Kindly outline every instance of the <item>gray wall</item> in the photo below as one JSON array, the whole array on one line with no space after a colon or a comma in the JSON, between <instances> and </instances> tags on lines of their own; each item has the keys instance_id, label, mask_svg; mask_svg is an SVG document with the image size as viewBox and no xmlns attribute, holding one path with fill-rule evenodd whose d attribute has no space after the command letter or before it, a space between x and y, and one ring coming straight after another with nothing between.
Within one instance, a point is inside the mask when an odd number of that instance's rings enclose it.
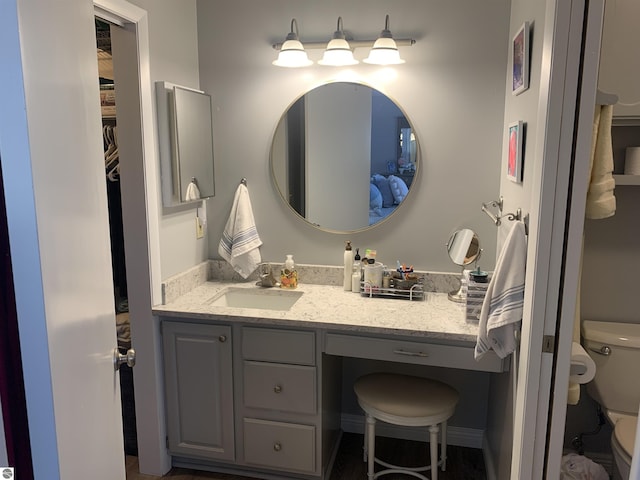
<instances>
[{"instance_id":1,"label":"gray wall","mask_svg":"<svg viewBox=\"0 0 640 480\"><path fill-rule=\"evenodd\" d=\"M640 218L636 209L640 202L640 186L617 186L615 192L617 206L615 216L606 219L585 221L583 263L580 307L581 311L581 318L589 320L640 323L640 317L635 299L638 293L638 284L637 273L640 269L640 252L637 239L640 234ZM571 448L571 439L580 433L591 432L598 426L598 420L596 415L597 403L590 398L585 388L581 388L580 404L573 406L568 406L565 433L565 447ZM607 423L597 434L584 436L584 448L587 455L591 453L610 453L611 429ZM636 127L636 144L640 144L640 128ZM614 127L614 143L616 133Z\"/></svg>"},{"instance_id":2,"label":"gray wall","mask_svg":"<svg viewBox=\"0 0 640 480\"><path fill-rule=\"evenodd\" d=\"M388 2L365 0L310 2L276 0L268 2L210 0L197 2L200 86L214 97L214 145L216 160L216 197L208 202L209 253L212 258L217 258L217 248L239 179L247 177L257 228L264 243L261 249L263 260L278 261L291 252L298 263L341 265L344 241L350 239L357 248L375 248L381 261L392 265L398 260L430 271L457 271L443 247L452 231L464 226L478 231L485 250L481 266L492 269L495 259L496 228L480 211L480 204L497 197L502 144L505 73L507 59L509 4L508 0L450 2L411 0ZM421 147L421 170L415 182L416 188L395 217L367 232L346 235L321 232L292 215L275 191L270 179L269 156L272 136L280 116L297 97L309 89L337 78L363 81L387 94L403 108L416 130ZM277 56L270 44L283 41L293 16L297 19L302 41L325 41L332 35L339 14L348 33L359 39L378 37L386 14L390 15L390 29L396 38L414 37L418 44L400 49L407 63L395 68L384 69L362 64L345 70L315 65L304 69L281 69L270 64ZM310 51L310 58L319 60L322 50ZM364 59L366 49L357 49L355 58Z\"/></svg>"},{"instance_id":3,"label":"gray wall","mask_svg":"<svg viewBox=\"0 0 640 480\"><path fill-rule=\"evenodd\" d=\"M148 12L149 26L150 67L151 81L165 81L193 88L199 88L198 53L196 19L196 0L182 0L178 2L171 0L131 0L131 2ZM164 279L181 272L207 259L209 255L207 239L196 240L194 223L195 213L193 208L174 208L161 208L160 225L161 277ZM159 189L158 203L162 206L161 190ZM155 180L160 184L160 177Z\"/></svg>"},{"instance_id":4,"label":"gray wall","mask_svg":"<svg viewBox=\"0 0 640 480\"><path fill-rule=\"evenodd\" d=\"M617 206L615 215L604 220L585 220L583 261L580 304L581 318L590 320L640 323L640 317L635 300L638 290L637 273L640 269L640 251L637 240L640 233L640 219L636 209L640 202L640 188L636 186L616 186L615 193ZM638 41L638 30L635 23L639 6L635 0L617 0L606 4L600 63L599 86L603 91L618 94L620 103L631 104L640 100L640 87L638 81L640 66L637 55L632 54ZM590 398L583 386L579 404L575 406L568 406L565 433L565 447L571 447L571 441L577 434L593 431L599 423L596 414L597 403ZM640 146L640 123L636 122L622 125L614 120L612 133L615 173L624 173L625 147ZM586 455L593 453L610 453L611 427L606 423L597 434L583 436ZM614 109L614 115L638 115L640 111L638 104L632 107L617 105Z\"/></svg>"}]
</instances>

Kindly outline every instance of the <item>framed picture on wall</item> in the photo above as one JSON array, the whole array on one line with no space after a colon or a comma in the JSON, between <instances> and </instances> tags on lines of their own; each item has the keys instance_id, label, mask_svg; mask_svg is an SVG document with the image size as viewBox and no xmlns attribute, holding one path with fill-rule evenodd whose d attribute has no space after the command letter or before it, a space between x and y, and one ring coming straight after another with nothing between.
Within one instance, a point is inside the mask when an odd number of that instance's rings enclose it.
<instances>
[{"instance_id":1,"label":"framed picture on wall","mask_svg":"<svg viewBox=\"0 0 640 480\"><path fill-rule=\"evenodd\" d=\"M529 88L529 22L525 22L520 28L513 38L512 47L513 62L512 73L512 94L517 95L523 92Z\"/></svg>"},{"instance_id":2,"label":"framed picture on wall","mask_svg":"<svg viewBox=\"0 0 640 480\"><path fill-rule=\"evenodd\" d=\"M516 121L508 125L508 153L507 176L511 181L518 183L522 182L523 130L523 121Z\"/></svg>"}]
</instances>

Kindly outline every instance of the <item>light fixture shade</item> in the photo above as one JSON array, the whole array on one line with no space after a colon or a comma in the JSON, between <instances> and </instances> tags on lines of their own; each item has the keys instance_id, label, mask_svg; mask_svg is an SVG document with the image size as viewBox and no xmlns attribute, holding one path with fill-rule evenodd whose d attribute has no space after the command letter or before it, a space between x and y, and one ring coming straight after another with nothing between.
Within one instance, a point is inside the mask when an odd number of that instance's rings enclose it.
<instances>
[{"instance_id":1,"label":"light fixture shade","mask_svg":"<svg viewBox=\"0 0 640 480\"><path fill-rule=\"evenodd\" d=\"M278 57L272 64L278 66L292 68L303 67L311 65L313 62L308 57L301 42L298 39L298 32L297 23L294 17L291 22L291 30L281 47Z\"/></svg>"},{"instance_id":2,"label":"light fixture shade","mask_svg":"<svg viewBox=\"0 0 640 480\"><path fill-rule=\"evenodd\" d=\"M381 33L380 37L375 42L367 58L362 61L369 64L384 65L402 64L406 62L400 58L399 52L396 43L393 39L390 31L388 27L389 21L389 17L387 14L385 22L385 28Z\"/></svg>"},{"instance_id":3,"label":"light fixture shade","mask_svg":"<svg viewBox=\"0 0 640 480\"><path fill-rule=\"evenodd\" d=\"M342 25L342 18L338 16L337 29L334 33L332 38L328 44L322 58L318 63L322 65L331 66L343 66L354 65L360 63L353 57L353 53L344 33Z\"/></svg>"},{"instance_id":4,"label":"light fixture shade","mask_svg":"<svg viewBox=\"0 0 640 480\"><path fill-rule=\"evenodd\" d=\"M329 42L321 60L318 61L318 64L329 66L343 66L354 65L360 63L353 57L353 53L348 43L345 39L335 38Z\"/></svg>"},{"instance_id":5,"label":"light fixture shade","mask_svg":"<svg viewBox=\"0 0 640 480\"><path fill-rule=\"evenodd\" d=\"M283 67L294 68L308 66L313 63L308 57L301 42L297 40L286 40L283 44L277 59L272 62L273 65Z\"/></svg>"}]
</instances>

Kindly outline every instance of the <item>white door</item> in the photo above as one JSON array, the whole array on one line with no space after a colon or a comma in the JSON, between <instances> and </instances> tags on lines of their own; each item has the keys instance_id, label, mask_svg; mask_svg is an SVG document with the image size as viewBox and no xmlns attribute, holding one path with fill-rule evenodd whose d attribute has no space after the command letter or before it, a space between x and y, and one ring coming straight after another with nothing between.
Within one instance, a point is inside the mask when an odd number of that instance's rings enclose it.
<instances>
[{"instance_id":1,"label":"white door","mask_svg":"<svg viewBox=\"0 0 640 480\"><path fill-rule=\"evenodd\" d=\"M592 63L581 66L583 30L585 17L585 0L559 1L549 0L547 4L544 31L536 31L535 35L543 35L542 71L538 111L537 135L534 140L536 151L532 195L524 313L515 402L515 416L511 478L520 480L558 477L559 455L562 445L558 446L556 433L548 424L551 413L550 403L558 401L566 403L566 390L568 379L568 353L571 344L566 341L566 325L572 326L578 272L574 250L569 242L575 241L577 229L573 226L568 239L565 235L568 211L573 202L580 202L581 189L572 186L572 164L575 156L583 155L585 129L579 130L575 122L579 101L580 69L584 68L584 80L593 90L597 76ZM555 382L565 390L553 390Z\"/></svg>"},{"instance_id":2,"label":"white door","mask_svg":"<svg viewBox=\"0 0 640 480\"><path fill-rule=\"evenodd\" d=\"M36 479L93 479L116 480L125 478L119 383L119 377L113 366L113 354L116 344L105 177L101 161L103 157L92 3L80 0L69 2L46 2L35 0L12 0L0 2L0 147L4 177L11 249L34 471Z\"/></svg>"},{"instance_id":3,"label":"white door","mask_svg":"<svg viewBox=\"0 0 640 480\"><path fill-rule=\"evenodd\" d=\"M584 25L585 29L580 88L581 93L576 117L573 171L570 179L572 192L565 232L565 249L562 262L561 300L556 331L557 340L555 351L553 391L549 414L546 471L550 478L558 478L562 453L567 406L568 386L573 328L579 292L578 291L585 213L585 203L589 180L594 108L598 81L598 71L605 0L589 1L587 20Z\"/></svg>"}]
</instances>

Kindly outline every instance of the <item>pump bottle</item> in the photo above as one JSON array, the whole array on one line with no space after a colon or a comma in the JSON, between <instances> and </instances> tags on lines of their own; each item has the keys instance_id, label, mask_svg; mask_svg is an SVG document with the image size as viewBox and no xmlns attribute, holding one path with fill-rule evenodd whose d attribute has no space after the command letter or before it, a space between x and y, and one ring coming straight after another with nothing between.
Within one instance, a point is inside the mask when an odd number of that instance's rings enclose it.
<instances>
[{"instance_id":1,"label":"pump bottle","mask_svg":"<svg viewBox=\"0 0 640 480\"><path fill-rule=\"evenodd\" d=\"M344 254L344 276L343 285L345 291L352 291L352 272L353 264L352 247L350 241L346 241L346 244Z\"/></svg>"}]
</instances>

